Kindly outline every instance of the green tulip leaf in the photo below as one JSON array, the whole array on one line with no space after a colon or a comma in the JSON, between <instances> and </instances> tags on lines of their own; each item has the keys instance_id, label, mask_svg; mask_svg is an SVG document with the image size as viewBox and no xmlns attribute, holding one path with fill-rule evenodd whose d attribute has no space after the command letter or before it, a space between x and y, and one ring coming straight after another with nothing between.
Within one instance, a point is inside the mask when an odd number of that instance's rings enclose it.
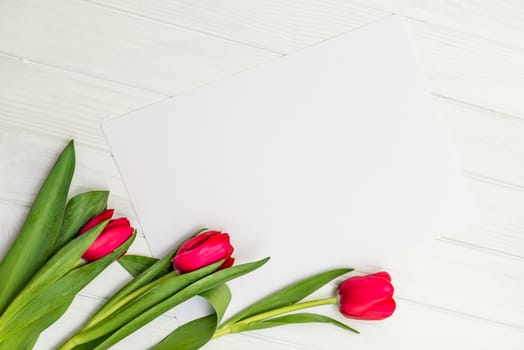
<instances>
[{"instance_id":1,"label":"green tulip leaf","mask_svg":"<svg viewBox=\"0 0 524 350\"><path fill-rule=\"evenodd\" d=\"M24 224L6 255L0 263L0 315L14 298L24 287L49 257L53 250L53 246L60 229L64 215L67 197L75 165L75 156L73 140L64 149L42 186L36 198Z\"/></svg>"},{"instance_id":2,"label":"green tulip leaf","mask_svg":"<svg viewBox=\"0 0 524 350\"><path fill-rule=\"evenodd\" d=\"M323 286L334 279L353 270L349 268L344 268L340 269L336 269L317 274L299 281L268 296L249 306L233 316L220 327L226 327L234 324L246 318L274 309L294 304L303 299Z\"/></svg>"},{"instance_id":3,"label":"green tulip leaf","mask_svg":"<svg viewBox=\"0 0 524 350\"><path fill-rule=\"evenodd\" d=\"M231 292L225 283L210 290L200 294L203 297L210 303L214 310L212 314L199 318L178 327L151 350L159 350L176 348L182 350L198 349L211 339L231 300ZM134 255L126 255L118 261L132 276L137 276L159 260L151 257Z\"/></svg>"},{"instance_id":4,"label":"green tulip leaf","mask_svg":"<svg viewBox=\"0 0 524 350\"><path fill-rule=\"evenodd\" d=\"M173 272L138 290L128 295L104 313L100 314L101 320L92 318L87 325L83 329L64 344L75 345L91 341L108 333L116 330L132 320L152 309L170 297L194 282L214 272L223 264L223 260L186 274L181 275L177 275Z\"/></svg>"},{"instance_id":5,"label":"green tulip leaf","mask_svg":"<svg viewBox=\"0 0 524 350\"><path fill-rule=\"evenodd\" d=\"M0 326L17 314L23 307L42 292L50 285L62 277L81 263L81 258L84 253L91 245L101 233L110 220L106 220L68 243L58 252L50 258L46 264L39 270L35 276L10 304L0 318Z\"/></svg>"},{"instance_id":6,"label":"green tulip leaf","mask_svg":"<svg viewBox=\"0 0 524 350\"><path fill-rule=\"evenodd\" d=\"M39 333L37 336L36 334L31 337L26 338L25 346L25 350L31 350L33 349L35 345L38 340L39 336ZM21 348L21 350L24 350L24 348Z\"/></svg>"},{"instance_id":7,"label":"green tulip leaf","mask_svg":"<svg viewBox=\"0 0 524 350\"><path fill-rule=\"evenodd\" d=\"M215 313L210 314L210 315L196 319L179 327L150 350L169 350L173 349L182 350L195 350L200 348L211 340L217 326L217 314Z\"/></svg>"},{"instance_id":8,"label":"green tulip leaf","mask_svg":"<svg viewBox=\"0 0 524 350\"><path fill-rule=\"evenodd\" d=\"M224 283L219 285L200 294L204 298L208 301L214 310L217 315L217 322L220 322L228 307L232 297L231 291L228 286Z\"/></svg>"},{"instance_id":9,"label":"green tulip leaf","mask_svg":"<svg viewBox=\"0 0 524 350\"><path fill-rule=\"evenodd\" d=\"M70 199L66 207L63 221L58 235L54 244L53 251L55 252L59 250L76 235L81 228L91 219L106 209L109 192L107 191L91 191L79 194Z\"/></svg>"},{"instance_id":10,"label":"green tulip leaf","mask_svg":"<svg viewBox=\"0 0 524 350\"><path fill-rule=\"evenodd\" d=\"M127 284L116 293L95 313L90 322L95 323L103 319L102 315L107 314L109 309L110 310L125 297L155 280L165 275L173 270L172 261L174 255L183 243L181 243L171 250L165 256L154 263L148 268L142 272L136 275L132 274L135 278ZM207 229L200 229L191 235L190 238ZM124 264L126 264L128 260L124 260ZM146 262L142 259L142 263Z\"/></svg>"},{"instance_id":11,"label":"green tulip leaf","mask_svg":"<svg viewBox=\"0 0 524 350\"><path fill-rule=\"evenodd\" d=\"M178 350L197 350L211 340L216 329L231 300L231 292L229 288L226 284L222 284L199 295L203 296L210 303L214 310L212 314L199 318L178 327L151 350L168 350L176 348Z\"/></svg>"},{"instance_id":12,"label":"green tulip leaf","mask_svg":"<svg viewBox=\"0 0 524 350\"><path fill-rule=\"evenodd\" d=\"M38 341L39 335L34 334L32 338L30 337L26 338L25 346L25 350L32 350L34 347L37 341ZM24 350L24 348L21 348L21 350Z\"/></svg>"},{"instance_id":13,"label":"green tulip leaf","mask_svg":"<svg viewBox=\"0 0 524 350\"><path fill-rule=\"evenodd\" d=\"M73 348L75 350L91 350L95 348L100 344L106 339L113 334L111 333L110 333L106 335L90 342L78 345Z\"/></svg>"},{"instance_id":14,"label":"green tulip leaf","mask_svg":"<svg viewBox=\"0 0 524 350\"><path fill-rule=\"evenodd\" d=\"M4 342L0 344L0 349L11 349L22 350L24 349L31 350L39 337L40 333L57 320L67 309L74 299L72 297L68 300L64 300L61 306L51 312L44 315L34 322L31 323L23 328L18 330L14 333L10 333L10 335Z\"/></svg>"},{"instance_id":15,"label":"green tulip leaf","mask_svg":"<svg viewBox=\"0 0 524 350\"><path fill-rule=\"evenodd\" d=\"M194 296L204 292L228 281L234 279L250 272L264 265L269 259L269 257L258 261L239 265L218 271L212 274L198 280L167 299L144 312L124 325L110 337L105 341L93 350L103 350L107 349L136 330L170 309Z\"/></svg>"},{"instance_id":16,"label":"green tulip leaf","mask_svg":"<svg viewBox=\"0 0 524 350\"><path fill-rule=\"evenodd\" d=\"M236 332L236 333L246 331L275 327L289 324L310 323L326 323L331 324L351 332L359 334L359 331L350 327L345 324L334 319L323 315L312 313L296 313L294 314L277 317L266 320L259 321L244 325L243 324L241 329L240 326Z\"/></svg>"},{"instance_id":17,"label":"green tulip leaf","mask_svg":"<svg viewBox=\"0 0 524 350\"><path fill-rule=\"evenodd\" d=\"M134 277L136 277L156 263L159 259L151 257L146 256L134 255L127 255L118 260L119 263L128 273ZM172 270L172 266L167 266L163 272L166 274Z\"/></svg>"},{"instance_id":18,"label":"green tulip leaf","mask_svg":"<svg viewBox=\"0 0 524 350\"><path fill-rule=\"evenodd\" d=\"M16 334L0 344L0 349L6 349L27 350L31 350L34 346L38 339L40 332L33 331L29 330L28 332L21 332Z\"/></svg>"},{"instance_id":19,"label":"green tulip leaf","mask_svg":"<svg viewBox=\"0 0 524 350\"><path fill-rule=\"evenodd\" d=\"M135 231L132 236L122 245L110 254L71 271L47 287L27 304L15 315L1 325L0 342L5 340L12 334L28 326L32 323L47 315L52 314L55 322L67 308L62 307L66 301L72 300L75 295L111 263L126 251L132 243L136 235ZM55 310L63 310L59 313Z\"/></svg>"},{"instance_id":20,"label":"green tulip leaf","mask_svg":"<svg viewBox=\"0 0 524 350\"><path fill-rule=\"evenodd\" d=\"M240 265L217 271L205 277L201 276L193 282L161 302L151 305L151 300L156 298L154 294L145 294L138 298L121 310L117 311L111 318L107 319L102 323L97 324L78 333L70 339L59 348L61 350L74 349L75 346L88 342L112 332L115 332L93 350L99 350L106 349L119 341L170 309L194 296L211 289L232 279L239 277L256 269L266 263L269 257L258 261ZM206 269L207 267L201 269L184 275L177 276L177 278L181 277ZM223 263L218 261L218 267ZM156 289L159 293L164 291ZM144 309L144 305L149 306Z\"/></svg>"}]
</instances>

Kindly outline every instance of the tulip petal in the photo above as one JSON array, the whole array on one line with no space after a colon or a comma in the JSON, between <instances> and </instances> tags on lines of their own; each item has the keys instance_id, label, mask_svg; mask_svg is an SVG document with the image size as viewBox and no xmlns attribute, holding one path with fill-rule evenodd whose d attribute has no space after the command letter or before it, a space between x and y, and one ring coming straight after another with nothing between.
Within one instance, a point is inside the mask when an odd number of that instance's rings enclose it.
<instances>
[{"instance_id":1,"label":"tulip petal","mask_svg":"<svg viewBox=\"0 0 524 350\"><path fill-rule=\"evenodd\" d=\"M234 262L235 262L235 258L231 257L227 259L223 264L224 265L221 265L220 269L223 269L233 266Z\"/></svg>"},{"instance_id":2,"label":"tulip petal","mask_svg":"<svg viewBox=\"0 0 524 350\"><path fill-rule=\"evenodd\" d=\"M234 260L233 261L229 260L234 249L231 247L229 234L216 231L208 231L198 235L184 243L176 254L173 260L173 264L178 271L185 273L198 269L224 259L226 264L232 264ZM227 265L224 267L228 267L232 265Z\"/></svg>"},{"instance_id":3,"label":"tulip petal","mask_svg":"<svg viewBox=\"0 0 524 350\"><path fill-rule=\"evenodd\" d=\"M114 210L115 209L107 209L87 222L80 230L78 234L81 234L86 232L92 228L93 227L104 221L109 219L113 216Z\"/></svg>"},{"instance_id":4,"label":"tulip petal","mask_svg":"<svg viewBox=\"0 0 524 350\"><path fill-rule=\"evenodd\" d=\"M128 219L124 217L120 218L118 218L110 221L106 228L106 230L111 230L118 227L129 227L130 225L130 223Z\"/></svg>"},{"instance_id":5,"label":"tulip petal","mask_svg":"<svg viewBox=\"0 0 524 350\"><path fill-rule=\"evenodd\" d=\"M348 315L348 317L355 319L362 320L381 320L386 318L392 315L396 308L396 304L393 298L389 298L387 299L372 305L370 308L359 314Z\"/></svg>"},{"instance_id":6,"label":"tulip petal","mask_svg":"<svg viewBox=\"0 0 524 350\"><path fill-rule=\"evenodd\" d=\"M202 244L206 241L211 237L221 233L218 231L206 231L202 233L185 242L180 248L179 251L187 251L192 249Z\"/></svg>"},{"instance_id":7,"label":"tulip petal","mask_svg":"<svg viewBox=\"0 0 524 350\"><path fill-rule=\"evenodd\" d=\"M122 245L133 233L134 229L130 226L119 226L108 229L111 223L111 221L106 228L95 241L86 251L83 256L84 260L91 261L97 260L111 253L116 249Z\"/></svg>"},{"instance_id":8,"label":"tulip petal","mask_svg":"<svg viewBox=\"0 0 524 350\"><path fill-rule=\"evenodd\" d=\"M378 278L366 276L356 276L348 279L339 286L339 290L341 294L346 294L347 297L357 300L376 300L377 298L384 299L392 296L394 292L394 288L390 282L382 278Z\"/></svg>"},{"instance_id":9,"label":"tulip petal","mask_svg":"<svg viewBox=\"0 0 524 350\"><path fill-rule=\"evenodd\" d=\"M367 276L374 277L382 278L384 279L390 282L391 282L391 277L388 272L383 271L372 274L371 274Z\"/></svg>"}]
</instances>

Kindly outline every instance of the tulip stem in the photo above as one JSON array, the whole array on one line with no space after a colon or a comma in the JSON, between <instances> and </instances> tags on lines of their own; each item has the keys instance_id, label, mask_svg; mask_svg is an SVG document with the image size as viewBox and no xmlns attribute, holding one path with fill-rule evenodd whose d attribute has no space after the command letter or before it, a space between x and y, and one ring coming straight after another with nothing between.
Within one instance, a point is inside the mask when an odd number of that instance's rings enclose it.
<instances>
[{"instance_id":1,"label":"tulip stem","mask_svg":"<svg viewBox=\"0 0 524 350\"><path fill-rule=\"evenodd\" d=\"M320 299L298 303L291 305L278 308L271 310L246 318L235 323L231 325L227 325L219 327L215 332L212 338L214 339L224 335L244 331L246 325L278 316L284 314L304 309L323 305L336 304L338 299L335 297L328 298Z\"/></svg>"},{"instance_id":2,"label":"tulip stem","mask_svg":"<svg viewBox=\"0 0 524 350\"><path fill-rule=\"evenodd\" d=\"M178 274L174 271L169 273L140 288L124 297L108 309L104 310L100 310L86 325L83 329L87 329L90 328L114 313L119 310L119 309L146 292L155 286L166 280L171 279Z\"/></svg>"}]
</instances>

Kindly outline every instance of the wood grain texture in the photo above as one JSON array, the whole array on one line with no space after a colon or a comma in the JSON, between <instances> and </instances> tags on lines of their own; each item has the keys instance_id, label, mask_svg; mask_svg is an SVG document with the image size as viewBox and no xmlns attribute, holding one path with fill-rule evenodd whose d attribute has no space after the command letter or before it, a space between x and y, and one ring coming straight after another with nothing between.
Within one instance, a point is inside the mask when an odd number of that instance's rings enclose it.
<instances>
[{"instance_id":1,"label":"wood grain texture","mask_svg":"<svg viewBox=\"0 0 524 350\"><path fill-rule=\"evenodd\" d=\"M360 0L362 4L373 8L400 14L407 17L427 22L443 25L458 31L465 32L478 36L482 36L491 40L524 48L524 38L522 34L524 30L524 2L517 0L505 0L501 1L483 0L456 0L452 1L442 0L425 1L413 0Z\"/></svg>"},{"instance_id":2,"label":"wood grain texture","mask_svg":"<svg viewBox=\"0 0 524 350\"><path fill-rule=\"evenodd\" d=\"M104 118L122 114L129 111L163 99L165 95L150 93L141 89L137 89L76 73L63 69L59 69L7 56L0 55L0 113L3 125L8 124L20 129L32 130L41 133L66 138L70 137L84 144L106 150L108 147L100 127L101 123Z\"/></svg>"},{"instance_id":3,"label":"wood grain texture","mask_svg":"<svg viewBox=\"0 0 524 350\"><path fill-rule=\"evenodd\" d=\"M491 111L442 97L434 97L436 112L442 123L446 128L460 156L462 167L469 175L477 177L484 177L486 181L500 182L502 185L524 189L524 174L521 160L524 152L524 119Z\"/></svg>"},{"instance_id":4,"label":"wood grain texture","mask_svg":"<svg viewBox=\"0 0 524 350\"><path fill-rule=\"evenodd\" d=\"M464 181L472 196L474 226L461 232L452 232L424 248L398 259L387 266L360 266L364 272L386 267L394 275L399 302L398 312L387 322L373 323L349 321L364 333L356 337L327 326L294 326L221 338L205 349L326 349L365 348L440 349L444 348L477 349L521 349L524 342L524 224L524 99L523 3L518 1L418 1L274 0L261 2L253 0L192 1L170 0L133 1L127 0L53 0L44 2L3 0L0 4L0 199L0 240L12 240L47 170L68 138L77 139L78 165L71 192L103 187L111 191L110 205L117 208L120 215L128 215L138 227L130 201L99 126L105 117L118 115L329 38L397 12L408 17L407 26L413 37L414 47L434 96L436 110L461 158ZM67 315L44 335L37 348L46 350L64 336L64 329L72 330L101 302L130 277L117 265L113 265L80 294ZM173 314L167 314L115 348L144 349L174 326ZM140 235L130 251L148 255L147 241Z\"/></svg>"},{"instance_id":5,"label":"wood grain texture","mask_svg":"<svg viewBox=\"0 0 524 350\"><path fill-rule=\"evenodd\" d=\"M27 0L17 1L6 0L0 4L0 52L36 61L47 65L85 74L159 93L171 95L266 61L277 56L273 53L221 39L129 15L123 15L110 9L100 8L78 0L52 0L43 2Z\"/></svg>"},{"instance_id":6,"label":"wood grain texture","mask_svg":"<svg viewBox=\"0 0 524 350\"><path fill-rule=\"evenodd\" d=\"M130 0L86 0L93 4L152 19L165 23L194 30L283 54L315 43L345 32L389 15L389 12L366 7L352 1L340 0L272 0L268 1L246 0L242 1L224 0L219 2L211 0L196 1L186 0L159 0L144 2L138 2Z\"/></svg>"}]
</instances>

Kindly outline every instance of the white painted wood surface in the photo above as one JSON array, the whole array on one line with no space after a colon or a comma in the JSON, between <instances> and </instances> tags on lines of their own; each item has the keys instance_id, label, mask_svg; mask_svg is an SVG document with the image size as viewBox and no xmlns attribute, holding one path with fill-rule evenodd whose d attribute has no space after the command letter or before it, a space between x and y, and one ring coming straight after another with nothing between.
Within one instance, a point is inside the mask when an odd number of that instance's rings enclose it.
<instances>
[{"instance_id":1,"label":"white painted wood surface","mask_svg":"<svg viewBox=\"0 0 524 350\"><path fill-rule=\"evenodd\" d=\"M474 225L463 232L452 232L392 266L385 266L394 276L399 307L394 317L382 322L348 322L363 332L358 337L324 325L300 325L224 337L207 345L205 349L384 349L524 349L524 163L524 2L517 0L431 1L345 0L199 0L0 0L0 239L12 240L44 176L66 139L77 139L78 164L72 192L100 188L111 189L110 205L136 222L131 204L100 129L100 121L107 116L121 114L320 41L394 13L406 16L424 72L428 78L442 122L451 134L460 155L465 183L474 199ZM37 348L48 349L81 323L91 310L128 278L118 265L113 265L84 290L61 321L43 334ZM177 321L169 313L114 348L143 349L174 327ZM140 236L131 252L148 254L147 242Z\"/></svg>"}]
</instances>

